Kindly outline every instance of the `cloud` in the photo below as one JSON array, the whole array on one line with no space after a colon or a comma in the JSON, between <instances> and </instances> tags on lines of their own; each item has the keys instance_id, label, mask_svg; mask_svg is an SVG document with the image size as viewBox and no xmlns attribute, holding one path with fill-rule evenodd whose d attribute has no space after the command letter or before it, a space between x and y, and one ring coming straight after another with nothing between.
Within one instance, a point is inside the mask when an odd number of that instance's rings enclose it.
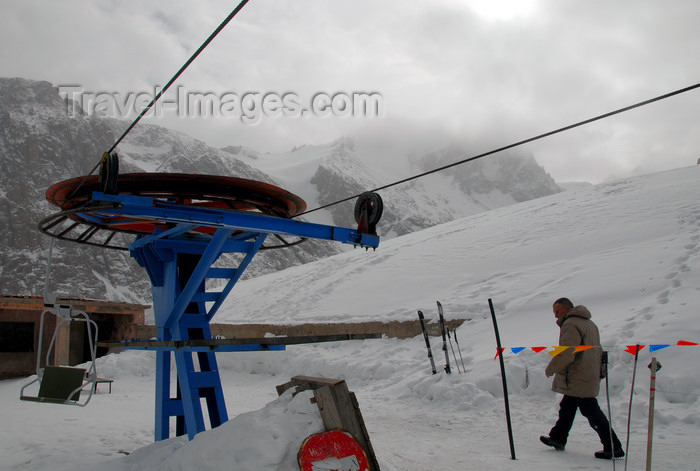
<instances>
[{"instance_id":1,"label":"cloud","mask_svg":"<svg viewBox=\"0 0 700 471\"><path fill-rule=\"evenodd\" d=\"M700 4L679 0L604 1L542 0L519 3L521 10L502 2L444 0L400 2L298 0L281 4L271 0L252 0L177 81L192 91L224 93L296 93L306 102L317 93L377 92L383 96L383 118L275 117L247 125L234 119L163 116L148 120L189 133L214 145L242 144L264 151L282 151L299 145L328 142L340 136L363 135L397 128L412 129L410 135L389 133L420 148L444 135L468 140L476 148L499 147L700 81L700 36L696 33ZM1 75L47 80L57 84L79 84L87 90L127 93L164 85L236 4L211 0L156 2L75 0L62 2L6 2L0 24ZM700 155L698 90L528 147L556 179L596 181L640 167L654 170L693 164ZM483 8L501 4L500 12Z\"/></svg>"}]
</instances>

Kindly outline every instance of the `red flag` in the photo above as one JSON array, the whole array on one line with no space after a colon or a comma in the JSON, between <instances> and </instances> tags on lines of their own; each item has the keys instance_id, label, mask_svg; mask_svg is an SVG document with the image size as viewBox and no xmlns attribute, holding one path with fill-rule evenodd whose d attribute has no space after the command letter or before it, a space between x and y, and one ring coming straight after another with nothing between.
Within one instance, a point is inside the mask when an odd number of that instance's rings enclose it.
<instances>
[{"instance_id":1,"label":"red flag","mask_svg":"<svg viewBox=\"0 0 700 471\"><path fill-rule=\"evenodd\" d=\"M635 355L645 347L645 345L628 345L625 351L631 354Z\"/></svg>"},{"instance_id":2,"label":"red flag","mask_svg":"<svg viewBox=\"0 0 700 471\"><path fill-rule=\"evenodd\" d=\"M698 345L698 343L686 341L681 340L676 344L679 346L694 346Z\"/></svg>"},{"instance_id":3,"label":"red flag","mask_svg":"<svg viewBox=\"0 0 700 471\"><path fill-rule=\"evenodd\" d=\"M542 347L531 347L531 348L534 352L538 353L542 351L547 349L549 347L545 347L541 346Z\"/></svg>"},{"instance_id":4,"label":"red flag","mask_svg":"<svg viewBox=\"0 0 700 471\"><path fill-rule=\"evenodd\" d=\"M494 360L498 358L502 353L504 350L504 348L500 347L502 348L497 348L497 352L494 358Z\"/></svg>"}]
</instances>

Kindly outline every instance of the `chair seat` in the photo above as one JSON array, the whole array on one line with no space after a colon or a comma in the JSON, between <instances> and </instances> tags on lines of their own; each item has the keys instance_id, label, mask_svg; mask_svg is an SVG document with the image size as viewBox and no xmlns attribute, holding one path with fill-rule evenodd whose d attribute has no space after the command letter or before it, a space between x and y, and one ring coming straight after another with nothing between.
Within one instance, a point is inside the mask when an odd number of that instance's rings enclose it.
<instances>
[{"instance_id":1,"label":"chair seat","mask_svg":"<svg viewBox=\"0 0 700 471\"><path fill-rule=\"evenodd\" d=\"M38 395L37 397L27 396L22 396L20 399L37 402L62 403L69 401L78 401L80 396L80 390L76 391L70 398L69 395L74 391L83 385L83 380L86 370L82 368L60 367L48 366L44 368Z\"/></svg>"}]
</instances>

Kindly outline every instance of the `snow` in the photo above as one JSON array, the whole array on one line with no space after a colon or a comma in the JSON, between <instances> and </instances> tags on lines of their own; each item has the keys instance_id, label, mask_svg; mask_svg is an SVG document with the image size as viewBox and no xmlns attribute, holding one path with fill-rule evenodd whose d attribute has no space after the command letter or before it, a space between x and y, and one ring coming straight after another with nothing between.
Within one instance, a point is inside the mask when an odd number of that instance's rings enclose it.
<instances>
[{"instance_id":1,"label":"snow","mask_svg":"<svg viewBox=\"0 0 700 471\"><path fill-rule=\"evenodd\" d=\"M610 355L609 393L614 427L624 444L628 438L627 423L631 397L628 469L645 469L649 396L649 362L654 355L664 367L657 375L653 469L697 470L700 421L700 377L697 362L700 346L675 346L678 340L700 342L696 309L700 288L700 165L586 187L581 186L559 194L498 209L380 243L377 251L354 250L325 260L238 283L214 321L284 323L413 320L419 308L434 320L437 300L442 301L447 319L467 319L457 331L467 373L431 375L423 338L370 340L291 346L285 352L223 353L218 356L230 422L188 440L181 437L153 443L155 358L153 353L132 351L99 358L98 375L115 380L111 395L103 384L86 408L19 402L22 379L0 381L0 469L5 470L261 470L294 470L299 446L307 436L322 429L320 415L306 393L278 397L274 387L297 375L344 378L358 399L382 471L441 469L515 470L612 469L613 463L592 457L601 445L583 417L577 418L565 453L544 446L538 440L555 422L560 396L551 392L543 372L550 355L528 349L516 354L510 348L554 345L559 333L550 309L553 300L563 295L589 307ZM499 367L487 299L493 299L503 345L516 459L511 461ZM648 347L640 352L633 389L634 357L624 350L634 344L672 346L650 353ZM444 362L438 338L432 338L437 364ZM606 410L604 384L598 401Z\"/></svg>"},{"instance_id":2,"label":"snow","mask_svg":"<svg viewBox=\"0 0 700 471\"><path fill-rule=\"evenodd\" d=\"M301 197L307 204L308 209L315 208L320 206L318 190L315 185L309 184L322 160L332 155L336 142L340 144L341 140L332 142L329 146L304 146L289 152L273 154L258 154L254 156L238 155L241 160L273 177L282 188L295 188L294 193ZM309 219L313 222L324 224L332 224L332 218L330 214L323 214L311 213L314 215Z\"/></svg>"}]
</instances>

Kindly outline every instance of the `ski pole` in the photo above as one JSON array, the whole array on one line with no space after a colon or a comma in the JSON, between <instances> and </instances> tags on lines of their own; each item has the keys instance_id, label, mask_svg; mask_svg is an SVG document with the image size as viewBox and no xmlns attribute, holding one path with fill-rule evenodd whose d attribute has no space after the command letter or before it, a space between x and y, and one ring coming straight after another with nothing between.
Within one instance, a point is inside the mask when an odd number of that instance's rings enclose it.
<instances>
[{"instance_id":1,"label":"ski pole","mask_svg":"<svg viewBox=\"0 0 700 471\"><path fill-rule=\"evenodd\" d=\"M613 455L612 461L613 469L615 471L614 447L612 420L610 400L609 389L609 373L608 364L609 364L607 351L602 351L602 362L604 366L605 377L606 383L606 397L608 417L609 425L610 445Z\"/></svg>"},{"instance_id":2,"label":"ski pole","mask_svg":"<svg viewBox=\"0 0 700 471\"><path fill-rule=\"evenodd\" d=\"M632 401L634 392L634 388L636 375L636 371L638 362L638 358L640 347L638 343L635 349L635 353L633 373L632 380L630 396L628 413L627 428L627 434L625 450L625 463L624 470L627 471L629 451L630 425L631 421ZM613 451L613 461L614 459L614 449Z\"/></svg>"},{"instance_id":3,"label":"ski pole","mask_svg":"<svg viewBox=\"0 0 700 471\"><path fill-rule=\"evenodd\" d=\"M454 338L457 345L463 372L467 373L466 372L466 369L463 360L461 350L458 340L456 332L456 328L453 332Z\"/></svg>"},{"instance_id":4,"label":"ski pole","mask_svg":"<svg viewBox=\"0 0 700 471\"><path fill-rule=\"evenodd\" d=\"M661 367L661 365L654 356L649 367L651 371L650 385L650 389L648 429L647 452L646 471L651 471L653 431L654 413L656 374Z\"/></svg>"},{"instance_id":5,"label":"ski pole","mask_svg":"<svg viewBox=\"0 0 700 471\"><path fill-rule=\"evenodd\" d=\"M449 328L446 328L448 338L450 346L454 360L454 362L457 367L458 372L461 373L463 372L460 369L459 362L458 364L457 359L455 351L452 342L451 338L452 338L450 333Z\"/></svg>"}]
</instances>

